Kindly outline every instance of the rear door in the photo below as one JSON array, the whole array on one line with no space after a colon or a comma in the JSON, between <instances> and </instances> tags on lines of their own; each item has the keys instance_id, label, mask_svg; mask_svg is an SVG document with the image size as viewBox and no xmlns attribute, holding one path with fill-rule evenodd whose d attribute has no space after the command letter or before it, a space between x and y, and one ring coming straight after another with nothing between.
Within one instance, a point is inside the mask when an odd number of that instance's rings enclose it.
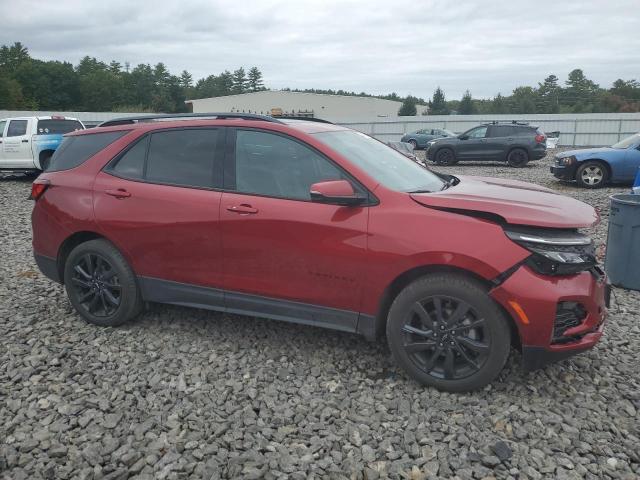
<instances>
[{"instance_id":1,"label":"rear door","mask_svg":"<svg viewBox=\"0 0 640 480\"><path fill-rule=\"evenodd\" d=\"M2 163L2 168L34 168L33 158L31 150L30 137L29 133L31 129L31 125L32 119L9 119L2 145L3 154Z\"/></svg>"},{"instance_id":2,"label":"rear door","mask_svg":"<svg viewBox=\"0 0 640 480\"><path fill-rule=\"evenodd\" d=\"M152 132L137 140L97 175L94 185L94 208L97 223L105 235L127 254L138 277L148 300L187 303L196 290L215 303L218 299L222 305L222 293L215 290L222 287L222 271L220 250L219 209L221 196L222 162L225 128L207 128L174 129ZM203 290L196 287L210 287Z\"/></svg>"},{"instance_id":3,"label":"rear door","mask_svg":"<svg viewBox=\"0 0 640 480\"><path fill-rule=\"evenodd\" d=\"M508 151L516 142L515 135L515 128L510 125L491 125L488 130L486 141L486 155L497 160L502 160L505 158Z\"/></svg>"},{"instance_id":4,"label":"rear door","mask_svg":"<svg viewBox=\"0 0 640 480\"><path fill-rule=\"evenodd\" d=\"M227 291L226 304L230 310L258 310L278 318L309 323L331 323L334 328L353 331L356 325L361 289L361 276L367 260L366 239L369 206L349 207L311 202L310 185L325 180L350 179L358 191L365 191L332 161L311 147L291 137L261 130L237 129L230 137L229 150L234 152L229 168L225 170L225 192L222 197L221 218L223 243L224 284Z\"/></svg>"}]
</instances>

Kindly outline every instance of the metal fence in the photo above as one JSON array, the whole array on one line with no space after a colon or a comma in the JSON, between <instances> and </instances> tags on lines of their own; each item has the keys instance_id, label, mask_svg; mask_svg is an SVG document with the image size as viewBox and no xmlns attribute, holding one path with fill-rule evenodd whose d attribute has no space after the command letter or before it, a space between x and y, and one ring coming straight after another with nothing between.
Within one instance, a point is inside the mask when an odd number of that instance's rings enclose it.
<instances>
[{"instance_id":1,"label":"metal fence","mask_svg":"<svg viewBox=\"0 0 640 480\"><path fill-rule=\"evenodd\" d=\"M559 146L599 146L610 145L630 135L640 132L640 113L610 113L608 114L548 114L526 115L459 115L437 116L386 117L348 119L326 118L339 124L361 131L384 141L397 141L406 133L425 128L444 128L459 134L483 122L516 120L529 122L540 127L546 132L560 131ZM63 115L78 118L89 126L117 117L141 115L132 113L94 112L64 112L4 111L0 110L0 119L14 116Z\"/></svg>"},{"instance_id":2,"label":"metal fence","mask_svg":"<svg viewBox=\"0 0 640 480\"><path fill-rule=\"evenodd\" d=\"M640 113L621 113L619 114L560 114L538 115L458 115L436 116L392 117L370 119L338 120L337 123L373 136L384 141L397 141L406 133L427 128L442 128L450 130L456 133L461 133L483 122L516 120L523 121L539 126L545 132L560 131L559 146L599 146L610 145L630 135L640 132Z\"/></svg>"}]
</instances>

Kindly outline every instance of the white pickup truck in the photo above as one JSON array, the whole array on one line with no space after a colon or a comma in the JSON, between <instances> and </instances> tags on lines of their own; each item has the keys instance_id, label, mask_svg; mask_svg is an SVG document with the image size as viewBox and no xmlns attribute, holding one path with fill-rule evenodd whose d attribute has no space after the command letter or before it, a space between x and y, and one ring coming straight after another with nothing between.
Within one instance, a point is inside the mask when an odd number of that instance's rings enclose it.
<instances>
[{"instance_id":1,"label":"white pickup truck","mask_svg":"<svg viewBox=\"0 0 640 480\"><path fill-rule=\"evenodd\" d=\"M86 129L78 119L60 116L39 116L37 117L20 117L0 119L0 173L24 173L35 172L46 169L48 163L54 152L61 142L64 134L77 130Z\"/></svg>"}]
</instances>

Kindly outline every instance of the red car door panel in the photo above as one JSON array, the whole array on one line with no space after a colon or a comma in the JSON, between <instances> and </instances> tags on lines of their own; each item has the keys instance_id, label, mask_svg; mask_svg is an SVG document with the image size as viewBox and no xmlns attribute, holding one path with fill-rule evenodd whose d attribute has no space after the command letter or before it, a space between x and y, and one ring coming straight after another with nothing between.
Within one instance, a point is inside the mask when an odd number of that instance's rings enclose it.
<instances>
[{"instance_id":1,"label":"red car door panel","mask_svg":"<svg viewBox=\"0 0 640 480\"><path fill-rule=\"evenodd\" d=\"M222 196L222 205L220 218L222 238L224 282L226 291L246 293L353 311L359 310L361 277L366 261L366 235L368 207L348 207L224 192Z\"/></svg>"},{"instance_id":2,"label":"red car door panel","mask_svg":"<svg viewBox=\"0 0 640 480\"><path fill-rule=\"evenodd\" d=\"M94 209L98 225L118 247L127 252L132 261L132 267L137 275L204 286L221 287L219 212L221 192L138 182L124 179L101 172L97 175L94 187ZM125 197L114 196L118 191L129 195Z\"/></svg>"}]
</instances>

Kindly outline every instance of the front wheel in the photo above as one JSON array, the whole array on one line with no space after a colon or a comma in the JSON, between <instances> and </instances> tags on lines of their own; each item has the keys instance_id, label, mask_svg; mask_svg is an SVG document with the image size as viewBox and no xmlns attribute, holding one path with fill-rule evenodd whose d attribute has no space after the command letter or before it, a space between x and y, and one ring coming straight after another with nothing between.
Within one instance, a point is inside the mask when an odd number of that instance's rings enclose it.
<instances>
[{"instance_id":1,"label":"front wheel","mask_svg":"<svg viewBox=\"0 0 640 480\"><path fill-rule=\"evenodd\" d=\"M136 281L135 275L122 255L111 243L102 239L96 239L80 244L71 251L65 263L64 278L65 287L70 301L79 314L88 322L102 326L118 326L132 319L140 313L143 304L141 294Z\"/></svg>"},{"instance_id":2,"label":"front wheel","mask_svg":"<svg viewBox=\"0 0 640 480\"><path fill-rule=\"evenodd\" d=\"M608 172L606 168L602 163L594 161L589 161L582 164L577 170L576 175L576 179L579 185L588 188L600 188L605 184L608 178Z\"/></svg>"},{"instance_id":3,"label":"front wheel","mask_svg":"<svg viewBox=\"0 0 640 480\"><path fill-rule=\"evenodd\" d=\"M436 152L435 157L435 163L447 166L455 165L457 162L457 160L454 153L452 149L446 148L442 148Z\"/></svg>"},{"instance_id":4,"label":"front wheel","mask_svg":"<svg viewBox=\"0 0 640 480\"><path fill-rule=\"evenodd\" d=\"M418 148L418 145L416 140L412 139L410 139L407 143L411 144L414 150Z\"/></svg>"},{"instance_id":5,"label":"front wheel","mask_svg":"<svg viewBox=\"0 0 640 480\"><path fill-rule=\"evenodd\" d=\"M431 274L416 280L401 291L394 301L389 311L386 328L387 340L394 359L413 379L424 385L432 386L444 391L461 392L482 388L495 379L504 366L510 351L511 340L509 324L505 315L489 296L483 285L474 279L458 274Z\"/></svg>"}]
</instances>

